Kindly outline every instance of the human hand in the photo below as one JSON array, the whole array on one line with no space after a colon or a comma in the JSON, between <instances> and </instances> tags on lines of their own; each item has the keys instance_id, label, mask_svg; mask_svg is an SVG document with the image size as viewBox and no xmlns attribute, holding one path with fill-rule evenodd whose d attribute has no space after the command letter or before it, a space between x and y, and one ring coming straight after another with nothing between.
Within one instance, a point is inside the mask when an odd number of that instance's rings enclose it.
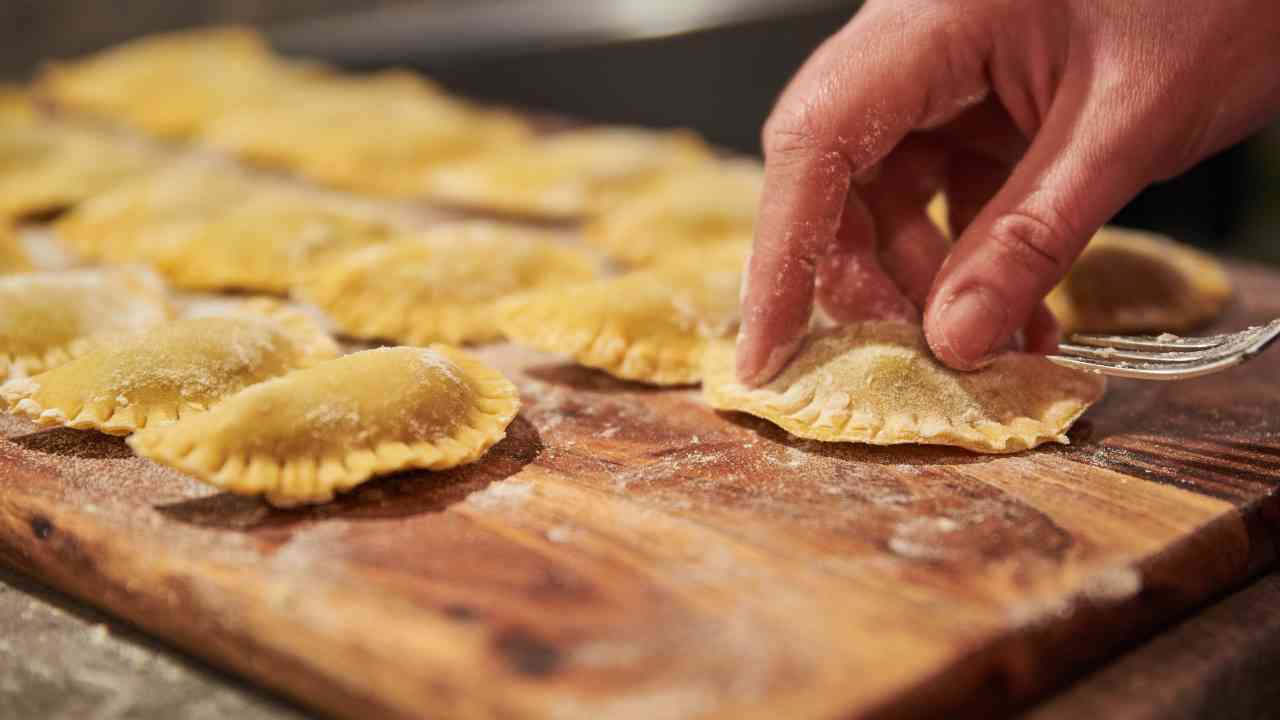
<instances>
[{"instance_id":1,"label":"human hand","mask_svg":"<svg viewBox=\"0 0 1280 720\"><path fill-rule=\"evenodd\" d=\"M1280 111L1280 5L1273 0L1059 0L870 0L855 18L814 53L780 98L763 131L766 166L764 192L744 300L737 370L742 381L756 385L774 377L803 341L815 298L836 322L889 319L922 321L929 346L942 363L971 370L1020 332L1025 349L1044 352L1056 346L1059 329L1041 299L1061 279L1094 232L1147 184L1176 175L1206 156L1236 142ZM928 221L923 208L939 189L947 193L954 246Z\"/></svg>"}]
</instances>

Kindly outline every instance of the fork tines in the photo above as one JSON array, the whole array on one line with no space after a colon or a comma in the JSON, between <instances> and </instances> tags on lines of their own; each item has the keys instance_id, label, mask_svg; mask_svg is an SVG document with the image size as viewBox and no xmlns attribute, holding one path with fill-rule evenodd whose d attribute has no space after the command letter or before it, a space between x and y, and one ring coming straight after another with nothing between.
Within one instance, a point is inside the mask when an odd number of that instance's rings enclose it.
<instances>
[{"instance_id":1,"label":"fork tines","mask_svg":"<svg viewBox=\"0 0 1280 720\"><path fill-rule=\"evenodd\" d=\"M1183 338L1168 334L1156 336L1116 336L1085 334L1072 335L1072 342L1059 345L1059 354L1048 356L1049 360L1061 366L1115 376L1154 380L1175 380L1199 377L1238 365L1255 356L1280 336L1280 319L1265 325L1251 328L1235 333L1193 338Z\"/></svg>"}]
</instances>

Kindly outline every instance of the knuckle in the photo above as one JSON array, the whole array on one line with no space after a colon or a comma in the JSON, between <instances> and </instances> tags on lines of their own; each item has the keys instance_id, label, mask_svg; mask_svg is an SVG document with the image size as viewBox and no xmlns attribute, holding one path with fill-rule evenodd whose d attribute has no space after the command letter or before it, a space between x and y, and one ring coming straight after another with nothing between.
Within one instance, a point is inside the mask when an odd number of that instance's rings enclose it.
<instances>
[{"instance_id":1,"label":"knuckle","mask_svg":"<svg viewBox=\"0 0 1280 720\"><path fill-rule=\"evenodd\" d=\"M931 127L947 120L973 104L985 94L987 46L985 28L978 20L983 15L971 11L957 11L956 3L939 0L927 0L921 13L924 21L917 23L922 33L921 44L928 50L920 55L930 60L936 80L925 86L919 113L919 125Z\"/></svg>"},{"instance_id":2,"label":"knuckle","mask_svg":"<svg viewBox=\"0 0 1280 720\"><path fill-rule=\"evenodd\" d=\"M982 26L975 23L973 14L957 13L950 5L946 12L940 12L934 22L931 37L931 48L936 59L954 80L967 85L983 77L985 70L985 32Z\"/></svg>"},{"instance_id":3,"label":"knuckle","mask_svg":"<svg viewBox=\"0 0 1280 720\"><path fill-rule=\"evenodd\" d=\"M773 160L784 160L788 158L820 152L823 146L821 129L825 124L819 118L823 112L812 103L800 103L794 110L780 107L771 114L764 126L762 133L762 144L766 158Z\"/></svg>"},{"instance_id":4,"label":"knuckle","mask_svg":"<svg viewBox=\"0 0 1280 720\"><path fill-rule=\"evenodd\" d=\"M991 238L1001 258L1035 278L1041 278L1044 284L1052 284L1069 269L1073 259L1070 242L1071 230L1056 214L1047 218L1025 211L1014 211L1003 216L993 226Z\"/></svg>"}]
</instances>

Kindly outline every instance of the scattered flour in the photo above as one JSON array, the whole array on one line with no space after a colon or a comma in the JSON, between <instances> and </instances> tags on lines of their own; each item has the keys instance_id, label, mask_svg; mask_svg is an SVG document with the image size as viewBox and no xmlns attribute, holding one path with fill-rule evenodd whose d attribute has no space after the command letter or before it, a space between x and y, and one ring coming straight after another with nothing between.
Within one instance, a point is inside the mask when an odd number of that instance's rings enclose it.
<instances>
[{"instance_id":1,"label":"scattered flour","mask_svg":"<svg viewBox=\"0 0 1280 720\"><path fill-rule=\"evenodd\" d=\"M67 248L64 244L58 241L53 231L46 227L32 226L22 228L18 239L38 270L63 270L71 268L76 264L77 258Z\"/></svg>"},{"instance_id":2,"label":"scattered flour","mask_svg":"<svg viewBox=\"0 0 1280 720\"><path fill-rule=\"evenodd\" d=\"M1142 590L1142 579L1139 573L1131 567L1123 566L1117 566L1104 570L1089 578L1084 585L1083 591L1086 597L1095 602L1117 602L1135 596Z\"/></svg>"},{"instance_id":3,"label":"scattered flour","mask_svg":"<svg viewBox=\"0 0 1280 720\"><path fill-rule=\"evenodd\" d=\"M552 542L562 544L570 542L575 532L573 527L565 525L561 525L551 528L546 531L546 538Z\"/></svg>"},{"instance_id":4,"label":"scattered flour","mask_svg":"<svg viewBox=\"0 0 1280 720\"><path fill-rule=\"evenodd\" d=\"M506 480L493 483L483 490L471 493L465 500L471 505L479 509L490 509L518 507L533 496L533 483L522 481Z\"/></svg>"},{"instance_id":5,"label":"scattered flour","mask_svg":"<svg viewBox=\"0 0 1280 720\"><path fill-rule=\"evenodd\" d=\"M442 355L434 350L424 348L419 350L420 355L423 366L429 370L441 373L447 378L454 382L461 382L458 367L447 359Z\"/></svg>"}]
</instances>

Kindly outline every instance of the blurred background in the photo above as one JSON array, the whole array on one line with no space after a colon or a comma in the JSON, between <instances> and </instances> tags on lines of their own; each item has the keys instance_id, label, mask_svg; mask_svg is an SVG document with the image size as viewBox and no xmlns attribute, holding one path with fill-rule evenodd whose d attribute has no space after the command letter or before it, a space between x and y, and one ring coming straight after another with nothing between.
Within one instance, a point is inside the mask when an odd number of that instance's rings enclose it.
<instances>
[{"instance_id":1,"label":"blurred background","mask_svg":"<svg viewBox=\"0 0 1280 720\"><path fill-rule=\"evenodd\" d=\"M282 50L321 57L351 68L416 67L463 95L600 121L695 128L717 144L759 154L759 129L777 93L812 49L853 15L860 3L849 0L416 0L132 0L109 3L91 0L5 0L0 5L0 78L22 81L45 59L72 57L143 34L198 25L242 23L263 27ZM1280 263L1280 127L1279 123L1174 180L1148 190L1118 216L1118 223L1165 232L1185 241L1241 257Z\"/></svg>"}]
</instances>

